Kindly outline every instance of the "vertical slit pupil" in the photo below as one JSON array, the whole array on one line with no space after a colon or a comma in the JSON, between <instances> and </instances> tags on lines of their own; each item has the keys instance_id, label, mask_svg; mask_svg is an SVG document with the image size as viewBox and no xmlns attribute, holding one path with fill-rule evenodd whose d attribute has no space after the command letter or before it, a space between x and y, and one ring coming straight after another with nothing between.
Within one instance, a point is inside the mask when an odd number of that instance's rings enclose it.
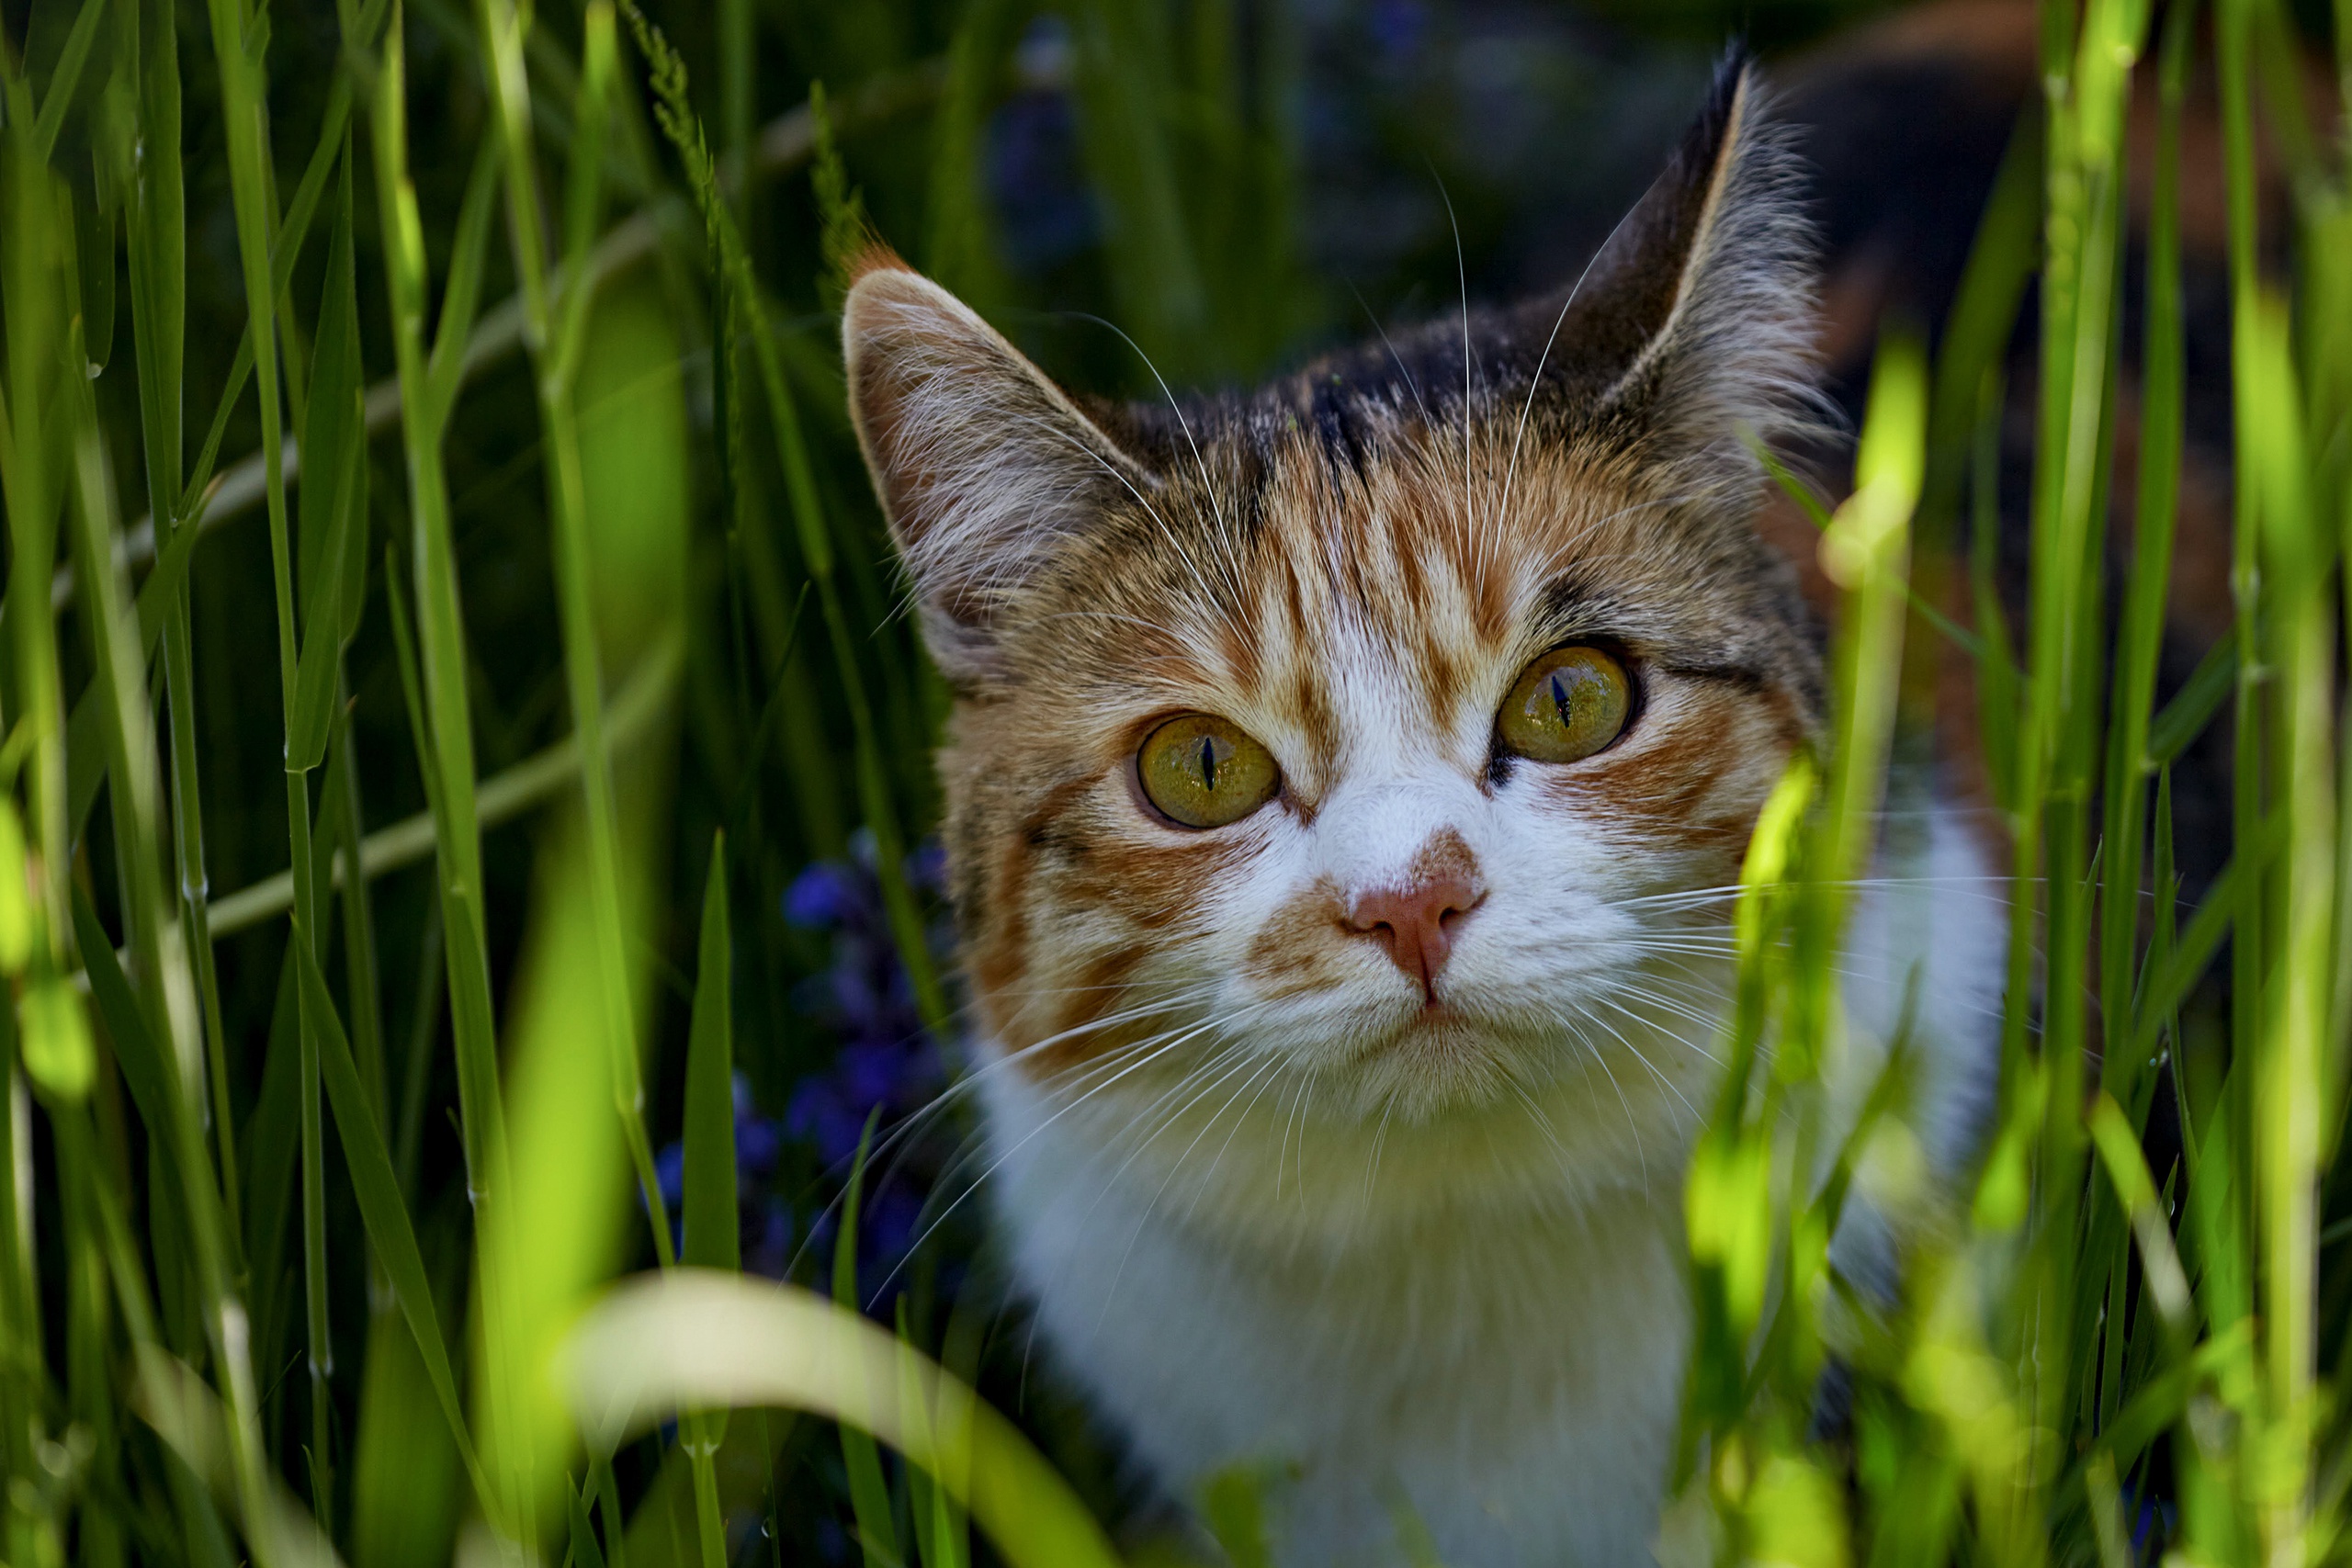
<instances>
[{"instance_id":1,"label":"vertical slit pupil","mask_svg":"<svg viewBox=\"0 0 2352 1568\"><path fill-rule=\"evenodd\" d=\"M1572 723L1572 699L1569 683L1555 671L1549 677L1551 694L1563 727L1567 728Z\"/></svg>"},{"instance_id":2,"label":"vertical slit pupil","mask_svg":"<svg viewBox=\"0 0 2352 1568\"><path fill-rule=\"evenodd\" d=\"M1214 793L1216 786L1216 761L1214 739L1204 735L1200 739L1199 761L1205 787L1209 792Z\"/></svg>"}]
</instances>

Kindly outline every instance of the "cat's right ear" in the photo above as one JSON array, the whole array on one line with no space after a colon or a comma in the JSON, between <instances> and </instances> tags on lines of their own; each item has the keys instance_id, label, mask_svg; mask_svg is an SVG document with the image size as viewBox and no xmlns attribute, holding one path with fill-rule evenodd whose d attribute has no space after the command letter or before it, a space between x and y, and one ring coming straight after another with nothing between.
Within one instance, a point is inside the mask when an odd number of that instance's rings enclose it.
<instances>
[{"instance_id":1,"label":"cat's right ear","mask_svg":"<svg viewBox=\"0 0 2352 1568\"><path fill-rule=\"evenodd\" d=\"M863 453L913 587L927 645L950 682L967 689L987 683L1001 671L1000 637L1003 621L1041 564L1094 517L1112 496L1149 484L1146 473L1016 348L953 295L882 253L865 265L844 301L843 339L850 408Z\"/></svg>"}]
</instances>

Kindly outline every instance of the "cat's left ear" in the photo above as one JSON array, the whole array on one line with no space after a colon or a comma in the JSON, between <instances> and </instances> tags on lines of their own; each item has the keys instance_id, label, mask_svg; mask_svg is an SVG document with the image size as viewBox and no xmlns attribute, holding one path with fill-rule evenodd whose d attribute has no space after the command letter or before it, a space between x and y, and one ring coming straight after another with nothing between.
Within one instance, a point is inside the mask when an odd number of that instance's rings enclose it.
<instances>
[{"instance_id":1,"label":"cat's left ear","mask_svg":"<svg viewBox=\"0 0 2352 1568\"><path fill-rule=\"evenodd\" d=\"M1810 351L1815 316L1813 246L1798 204L1795 157L1768 117L1753 63L1736 51L1717 71L1707 104L1685 133L1666 171L1617 228L1567 295L1525 308L1516 334L1521 344L1548 344L1550 363L1543 376L1605 443L1624 448L1644 471L1663 472L1682 494L1753 497L1760 474L1746 436L1773 437L1813 425L1819 406Z\"/></svg>"},{"instance_id":2,"label":"cat's left ear","mask_svg":"<svg viewBox=\"0 0 2352 1568\"><path fill-rule=\"evenodd\" d=\"M926 643L944 674L959 687L979 687L1002 672L1002 630L1034 577L1115 497L1152 486L1148 473L1005 338L946 290L878 252L850 289L843 310L843 343L851 412L865 460L912 585Z\"/></svg>"}]
</instances>

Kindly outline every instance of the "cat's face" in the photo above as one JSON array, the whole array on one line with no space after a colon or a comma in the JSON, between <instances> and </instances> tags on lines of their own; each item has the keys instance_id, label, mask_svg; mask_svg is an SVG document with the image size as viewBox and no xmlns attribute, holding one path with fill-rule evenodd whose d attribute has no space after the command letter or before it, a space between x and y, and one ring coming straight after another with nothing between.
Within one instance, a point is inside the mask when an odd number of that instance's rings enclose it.
<instances>
[{"instance_id":1,"label":"cat's face","mask_svg":"<svg viewBox=\"0 0 2352 1568\"><path fill-rule=\"evenodd\" d=\"M954 887L981 1033L1017 1070L1128 1118L1167 1118L1280 1089L1329 1121L1426 1125L1577 1083L1620 1101L1633 1128L1702 1103L1724 970L1723 914L1757 810L1816 717L1815 643L1784 570L1753 536L1758 475L1742 442L1792 417L1802 277L1736 77L1574 294L1328 362L1250 398L1165 410L1082 412L952 298L907 271L876 267L853 291L846 322L854 412L936 655L960 694L943 764Z\"/></svg>"}]
</instances>

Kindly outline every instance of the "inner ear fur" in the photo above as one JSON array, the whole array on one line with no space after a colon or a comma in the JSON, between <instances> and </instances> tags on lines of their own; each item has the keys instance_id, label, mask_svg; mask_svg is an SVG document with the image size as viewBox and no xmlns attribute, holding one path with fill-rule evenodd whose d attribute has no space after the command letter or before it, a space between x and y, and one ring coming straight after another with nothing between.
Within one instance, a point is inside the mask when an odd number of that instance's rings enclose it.
<instances>
[{"instance_id":1,"label":"inner ear fur","mask_svg":"<svg viewBox=\"0 0 2352 1568\"><path fill-rule=\"evenodd\" d=\"M1547 365L1538 373L1568 404L1646 464L1666 467L1680 487L1703 494L1735 490L1752 499L1759 470L1741 432L1770 441L1814 431L1822 407L1814 384L1811 343L1815 309L1812 241L1796 199L1795 157L1769 117L1752 63L1736 52L1718 69L1707 104L1681 139L1665 172L1615 230L1569 292L1523 308L1514 337L1544 344Z\"/></svg>"},{"instance_id":2,"label":"inner ear fur","mask_svg":"<svg viewBox=\"0 0 2352 1568\"><path fill-rule=\"evenodd\" d=\"M998 639L1003 616L1041 566L1114 496L1150 484L1148 473L1008 341L952 294L885 254L869 261L844 301L843 344L852 416L866 464L914 590L925 637L944 673L963 685L983 682L1001 670Z\"/></svg>"}]
</instances>

